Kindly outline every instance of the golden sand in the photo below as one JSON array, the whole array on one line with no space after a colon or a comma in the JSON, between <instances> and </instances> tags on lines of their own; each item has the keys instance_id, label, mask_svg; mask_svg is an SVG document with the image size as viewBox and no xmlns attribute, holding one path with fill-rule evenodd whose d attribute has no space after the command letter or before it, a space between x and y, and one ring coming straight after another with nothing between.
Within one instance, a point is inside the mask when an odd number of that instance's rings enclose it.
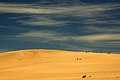
<instances>
[{"instance_id":1,"label":"golden sand","mask_svg":"<svg viewBox=\"0 0 120 80\"><path fill-rule=\"evenodd\" d=\"M20 51L15 51L0 53L0 80L120 80L120 54L111 54L101 53L97 53L87 52L89 53L83 52L76 52L60 50L18 50Z\"/></svg>"}]
</instances>

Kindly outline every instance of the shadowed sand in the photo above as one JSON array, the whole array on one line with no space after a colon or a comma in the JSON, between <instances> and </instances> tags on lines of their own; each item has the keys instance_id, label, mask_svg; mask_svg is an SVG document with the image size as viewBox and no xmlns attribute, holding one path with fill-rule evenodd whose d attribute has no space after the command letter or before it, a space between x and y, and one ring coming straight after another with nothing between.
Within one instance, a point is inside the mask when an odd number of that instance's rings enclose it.
<instances>
[{"instance_id":1,"label":"shadowed sand","mask_svg":"<svg viewBox=\"0 0 120 80\"><path fill-rule=\"evenodd\" d=\"M87 52L89 53L81 52L77 52L58 50L20 50L18 51L14 51L10 52L0 53L0 80L120 80L120 54L111 54L101 53L97 53Z\"/></svg>"}]
</instances>

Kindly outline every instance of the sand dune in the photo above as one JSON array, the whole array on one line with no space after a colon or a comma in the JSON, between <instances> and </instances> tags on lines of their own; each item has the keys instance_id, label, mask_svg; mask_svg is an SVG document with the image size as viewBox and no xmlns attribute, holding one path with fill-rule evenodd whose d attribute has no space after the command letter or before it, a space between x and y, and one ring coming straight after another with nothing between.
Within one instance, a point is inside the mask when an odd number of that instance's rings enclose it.
<instances>
[{"instance_id":1,"label":"sand dune","mask_svg":"<svg viewBox=\"0 0 120 80\"><path fill-rule=\"evenodd\" d=\"M120 80L120 54L112 54L100 53L96 53L88 52L90 53L82 52L76 52L60 50L45 50L39 49L41 50L23 50L15 51L0 53L0 80ZM84 77L84 78L81 77L85 76Z\"/></svg>"}]
</instances>

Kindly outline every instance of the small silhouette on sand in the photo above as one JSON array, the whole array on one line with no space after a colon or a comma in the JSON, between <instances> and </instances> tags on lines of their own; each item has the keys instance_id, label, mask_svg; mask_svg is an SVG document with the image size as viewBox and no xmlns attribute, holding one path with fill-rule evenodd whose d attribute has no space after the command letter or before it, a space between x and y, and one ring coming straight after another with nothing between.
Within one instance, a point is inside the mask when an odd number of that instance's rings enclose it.
<instances>
[{"instance_id":1,"label":"small silhouette on sand","mask_svg":"<svg viewBox=\"0 0 120 80\"><path fill-rule=\"evenodd\" d=\"M77 60L81 60L81 58L77 58Z\"/></svg>"},{"instance_id":2,"label":"small silhouette on sand","mask_svg":"<svg viewBox=\"0 0 120 80\"><path fill-rule=\"evenodd\" d=\"M107 53L110 54L110 52Z\"/></svg>"},{"instance_id":3,"label":"small silhouette on sand","mask_svg":"<svg viewBox=\"0 0 120 80\"><path fill-rule=\"evenodd\" d=\"M82 78L86 78L87 76L88 75L83 75ZM91 77L93 76L89 76L87 77Z\"/></svg>"},{"instance_id":4,"label":"small silhouette on sand","mask_svg":"<svg viewBox=\"0 0 120 80\"><path fill-rule=\"evenodd\" d=\"M86 75L85 75L83 76L82 77L82 78L86 78Z\"/></svg>"}]
</instances>

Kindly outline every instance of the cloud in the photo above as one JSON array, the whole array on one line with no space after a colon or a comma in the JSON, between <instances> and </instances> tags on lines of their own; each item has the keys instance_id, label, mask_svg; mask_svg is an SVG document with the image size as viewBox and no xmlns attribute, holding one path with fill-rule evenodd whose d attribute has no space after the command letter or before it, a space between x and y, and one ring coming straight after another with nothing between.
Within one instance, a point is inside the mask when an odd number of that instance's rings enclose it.
<instances>
[{"instance_id":1,"label":"cloud","mask_svg":"<svg viewBox=\"0 0 120 80\"><path fill-rule=\"evenodd\" d=\"M53 31L42 30L44 31L30 31L16 36L17 38L21 38L25 39L26 38L30 38L34 40L35 39L36 41L36 38L41 39L39 38L43 38L47 40L54 40L61 41L66 39L67 37L59 35L61 34Z\"/></svg>"},{"instance_id":2,"label":"cloud","mask_svg":"<svg viewBox=\"0 0 120 80\"><path fill-rule=\"evenodd\" d=\"M33 26L63 26L67 25L67 21L64 21L54 20L45 16L40 16L42 17L38 16L32 16L32 18L28 20L24 21L22 20L18 20L17 23L20 23Z\"/></svg>"},{"instance_id":3,"label":"cloud","mask_svg":"<svg viewBox=\"0 0 120 80\"><path fill-rule=\"evenodd\" d=\"M89 24L87 25L92 24L98 24L96 25L101 24L111 24L120 25L120 24L119 20L111 20L113 19L109 20L105 19L107 20L99 20L99 18L95 18L93 19L88 19L82 22L85 24Z\"/></svg>"},{"instance_id":4,"label":"cloud","mask_svg":"<svg viewBox=\"0 0 120 80\"><path fill-rule=\"evenodd\" d=\"M109 27L105 26L103 27L91 26L87 26L83 28L85 30L91 32L104 33L119 33L120 31L120 27L118 26L113 26ZM80 27L80 29L81 29L81 28Z\"/></svg>"},{"instance_id":5,"label":"cloud","mask_svg":"<svg viewBox=\"0 0 120 80\"><path fill-rule=\"evenodd\" d=\"M116 40L120 40L120 36L119 38L120 34L94 34L92 35L86 35L78 37L72 37L76 40L81 40L90 42L88 41L92 42L91 41L93 42L98 41L105 41Z\"/></svg>"},{"instance_id":6,"label":"cloud","mask_svg":"<svg viewBox=\"0 0 120 80\"><path fill-rule=\"evenodd\" d=\"M120 36L119 38L120 34L96 34L88 35L74 36L66 36L61 34L61 33L50 31L29 31L31 32L27 32L17 36L16 37L20 38L18 37L23 38L32 38L30 39L39 38L45 38L51 40L65 41L70 40L78 41L89 42L105 41L116 40L120 40Z\"/></svg>"},{"instance_id":7,"label":"cloud","mask_svg":"<svg viewBox=\"0 0 120 80\"><path fill-rule=\"evenodd\" d=\"M67 25L71 23L77 23L81 24L79 23L86 24L119 24L119 21L115 20L99 20L99 17L106 18L106 17L110 17L111 15L109 16L103 12L112 10L116 9L119 9L120 5L118 4L85 4L81 3L74 5L76 4L72 4L65 6L67 5L61 5L63 6L59 5L51 4L48 6L47 5L45 6L43 5L41 6L35 3L31 4L21 4L5 3L0 3L0 13L14 13L25 14L29 14L29 16L27 16L28 20L21 19L16 21L18 23L27 25L36 26L60 26ZM65 20L66 17L71 17L75 19L74 21L70 20L69 19ZM81 18L83 18L82 22L81 19Z\"/></svg>"},{"instance_id":8,"label":"cloud","mask_svg":"<svg viewBox=\"0 0 120 80\"><path fill-rule=\"evenodd\" d=\"M56 10L52 9L52 10L48 8L40 7L33 6L29 4L19 4L5 3L0 3L0 13L20 13L24 14L22 13L29 14L49 14L54 13L52 14L56 13ZM59 12L58 9L57 12Z\"/></svg>"},{"instance_id":9,"label":"cloud","mask_svg":"<svg viewBox=\"0 0 120 80\"><path fill-rule=\"evenodd\" d=\"M58 33L50 31L46 31L48 30L44 31L30 31L17 36L18 37L49 37L57 35Z\"/></svg>"}]
</instances>

